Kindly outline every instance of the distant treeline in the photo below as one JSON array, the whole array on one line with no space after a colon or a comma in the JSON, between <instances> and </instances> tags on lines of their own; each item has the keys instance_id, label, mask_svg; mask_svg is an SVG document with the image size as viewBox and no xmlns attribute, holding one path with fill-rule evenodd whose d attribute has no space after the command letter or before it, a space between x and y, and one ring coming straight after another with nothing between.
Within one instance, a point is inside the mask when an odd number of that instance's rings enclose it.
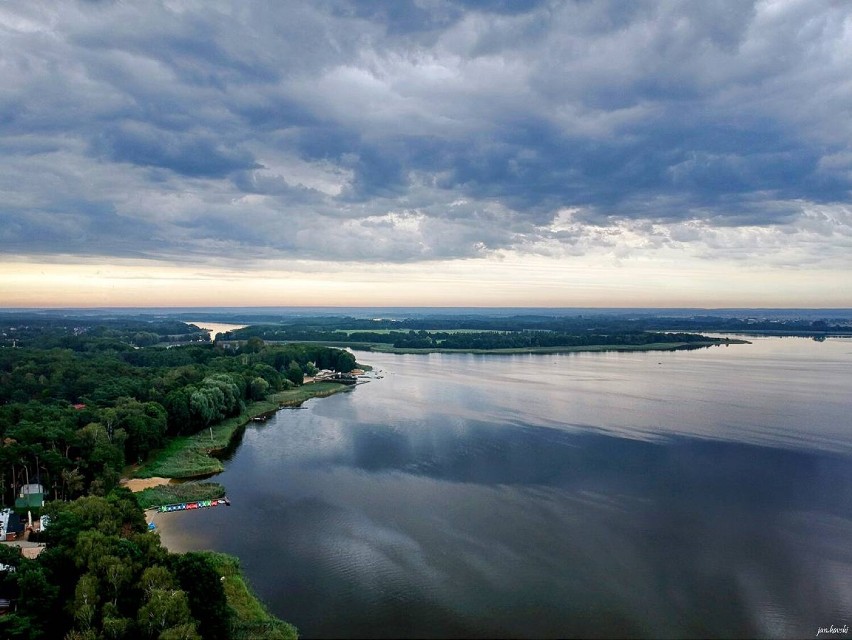
<instances>
[{"instance_id":1,"label":"distant treeline","mask_svg":"<svg viewBox=\"0 0 852 640\"><path fill-rule=\"evenodd\" d=\"M852 334L852 320L797 320L793 319L773 320L711 316L673 317L651 314L628 316L621 314L569 316L522 315L506 317L490 317L481 315L435 316L399 320L344 317L284 318L277 324L260 324L226 334L222 339L245 339L254 335L267 340L368 343L394 344L402 333L429 331L433 336L437 332L550 332L566 336L581 337L589 335L608 336L646 332L718 332L747 333L752 332L785 333L792 335ZM341 337L340 331L348 333L348 337Z\"/></svg>"},{"instance_id":2,"label":"distant treeline","mask_svg":"<svg viewBox=\"0 0 852 640\"><path fill-rule=\"evenodd\" d=\"M835 334L837 335L852 334L852 320L840 321L814 320L771 320L747 318L723 318L711 316L699 316L685 319L671 318L663 318L643 320L643 324L650 328L675 328L694 331L740 333L751 333L764 332L772 334L805 335Z\"/></svg>"},{"instance_id":3,"label":"distant treeline","mask_svg":"<svg viewBox=\"0 0 852 640\"><path fill-rule=\"evenodd\" d=\"M709 341L705 336L682 332L666 333L631 330L621 330L604 333L597 330L583 329L570 332L549 330L509 330L448 332L419 330L379 332L357 331L346 332L314 329L284 328L277 326L254 326L231 332L225 336L226 340L244 340L250 337L273 341L338 343L351 345L364 344L387 344L399 349L448 349L471 350L524 349L559 347L638 345L661 343L696 343Z\"/></svg>"},{"instance_id":4,"label":"distant treeline","mask_svg":"<svg viewBox=\"0 0 852 640\"><path fill-rule=\"evenodd\" d=\"M707 341L700 333L709 332L744 333L766 333L782 335L801 335L817 337L829 335L852 335L852 321L741 318L712 316L668 317L662 315L637 313L633 316L618 314L563 316L531 315L504 316L470 315L438 315L398 320L329 316L282 319L282 323L255 325L221 335L222 340L242 340L255 336L269 341L334 343L350 345L389 345L399 349L457 349L468 350L529 349L559 347L638 345L658 343L689 343Z\"/></svg>"},{"instance_id":5,"label":"distant treeline","mask_svg":"<svg viewBox=\"0 0 852 640\"><path fill-rule=\"evenodd\" d=\"M546 331L451 333L432 333L412 331L397 337L393 344L395 348L428 348L477 350L543 348L548 347L568 347L598 345L614 346L623 345L642 345L658 343L681 343L706 342L707 338L701 335L682 333L669 334L645 332L626 332L611 334L588 333L580 335L572 335L567 333Z\"/></svg>"},{"instance_id":6,"label":"distant treeline","mask_svg":"<svg viewBox=\"0 0 852 640\"><path fill-rule=\"evenodd\" d=\"M209 342L209 334L196 326L172 319L96 318L89 316L62 316L15 312L1 312L0 317L0 346L17 346L36 345L41 348L74 348L76 337L102 338L139 347L155 345L159 343L192 342Z\"/></svg>"}]
</instances>

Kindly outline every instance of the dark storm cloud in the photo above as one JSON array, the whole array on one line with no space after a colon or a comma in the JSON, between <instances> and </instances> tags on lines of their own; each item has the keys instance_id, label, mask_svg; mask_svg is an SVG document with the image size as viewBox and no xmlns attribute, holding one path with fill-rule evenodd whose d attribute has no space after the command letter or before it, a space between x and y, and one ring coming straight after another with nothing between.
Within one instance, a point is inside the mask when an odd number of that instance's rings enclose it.
<instances>
[{"instance_id":1,"label":"dark storm cloud","mask_svg":"<svg viewBox=\"0 0 852 640\"><path fill-rule=\"evenodd\" d=\"M587 228L626 225L636 234L660 225L700 223L707 229L763 227L794 237L812 224L814 207L844 207L852 190L852 97L847 62L852 54L852 7L843 3L769 2L473 2L442 0L370 2L186 2L25 4L0 7L0 124L0 187L7 226L0 243L7 254L64 253L164 257L226 253L235 258L251 247L254 256L404 261L479 255L498 248L537 252L541 243L558 243L571 253L595 248L578 240ZM649 242L713 242L697 233L656 232ZM571 231L553 226L570 209ZM746 235L738 253L748 254Z\"/></svg>"},{"instance_id":2,"label":"dark storm cloud","mask_svg":"<svg viewBox=\"0 0 852 640\"><path fill-rule=\"evenodd\" d=\"M161 239L157 237L159 232L156 226L141 219L128 219L117 215L111 203L86 200L66 200L61 208L46 207L38 211L24 212L0 208L0 215L9 221L0 234L4 246L12 253L42 257L59 254L92 257L111 255L126 257L144 257L156 251Z\"/></svg>"},{"instance_id":3,"label":"dark storm cloud","mask_svg":"<svg viewBox=\"0 0 852 640\"><path fill-rule=\"evenodd\" d=\"M194 134L157 129L145 126L129 126L124 124L104 130L94 144L97 153L105 155L109 160L167 169L186 176L209 177L222 177L238 170L261 168L247 152L227 147L219 137L210 132Z\"/></svg>"}]
</instances>

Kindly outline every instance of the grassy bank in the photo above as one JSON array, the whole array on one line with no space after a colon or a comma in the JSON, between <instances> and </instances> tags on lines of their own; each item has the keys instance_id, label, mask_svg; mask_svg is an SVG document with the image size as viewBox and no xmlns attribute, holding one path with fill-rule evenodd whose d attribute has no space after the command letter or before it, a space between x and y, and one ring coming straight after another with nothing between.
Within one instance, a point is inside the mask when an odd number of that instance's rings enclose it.
<instances>
[{"instance_id":1,"label":"grassy bank","mask_svg":"<svg viewBox=\"0 0 852 640\"><path fill-rule=\"evenodd\" d=\"M191 436L181 436L170 441L166 447L155 454L145 463L134 471L134 477L145 478L159 476L167 478L185 479L206 477L221 472L224 468L221 461L214 456L219 453L224 452L231 444L234 438L240 435L248 422L253 418L271 414L283 407L297 407L310 398L327 396L348 388L346 385L330 382L317 382L273 394L268 400L250 403L241 415L227 419L217 425L205 429Z\"/></svg>"},{"instance_id":2,"label":"grassy bank","mask_svg":"<svg viewBox=\"0 0 852 640\"><path fill-rule=\"evenodd\" d=\"M170 484L145 489L135 494L136 499L142 509L147 509L163 505L221 498L225 496L225 487L217 483L186 482L188 483Z\"/></svg>"},{"instance_id":3,"label":"grassy bank","mask_svg":"<svg viewBox=\"0 0 852 640\"><path fill-rule=\"evenodd\" d=\"M332 382L315 382L277 393L272 396L272 401L276 404L276 408L281 407L294 407L299 406L305 401L311 398L328 396L348 388L347 386L340 383Z\"/></svg>"},{"instance_id":4,"label":"grassy bank","mask_svg":"<svg viewBox=\"0 0 852 640\"><path fill-rule=\"evenodd\" d=\"M230 637L235 640L295 640L298 636L296 628L270 614L253 593L241 574L238 559L226 554L214 552L203 552L211 561L219 574L224 577L223 584L228 604L233 614L233 619Z\"/></svg>"}]
</instances>

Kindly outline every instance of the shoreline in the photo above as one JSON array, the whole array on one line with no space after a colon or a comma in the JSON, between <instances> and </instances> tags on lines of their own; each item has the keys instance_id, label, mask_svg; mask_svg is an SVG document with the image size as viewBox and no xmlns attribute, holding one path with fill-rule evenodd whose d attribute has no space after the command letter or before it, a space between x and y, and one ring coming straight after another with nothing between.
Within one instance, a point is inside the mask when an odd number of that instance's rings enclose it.
<instances>
[{"instance_id":1,"label":"shoreline","mask_svg":"<svg viewBox=\"0 0 852 640\"><path fill-rule=\"evenodd\" d=\"M180 525L177 521L180 517L188 517L190 512L180 512L160 513L153 510L145 510L146 522L154 522L156 526L154 532L159 535L160 545L170 553L180 554L190 552L199 552L212 561L222 580L226 598L235 615L233 622L234 637L250 637L259 639L268 638L269 640L294 639L298 638L298 630L291 624L270 613L265 604L256 594L242 573L238 557L209 548L200 548L196 545L187 545L184 537L179 535Z\"/></svg>"},{"instance_id":2,"label":"shoreline","mask_svg":"<svg viewBox=\"0 0 852 640\"><path fill-rule=\"evenodd\" d=\"M309 399L325 397L347 390L351 386L338 383L311 382L295 389L279 392L271 396L269 400L256 402L249 406L245 413L212 427L215 439L210 443L207 429L188 437L174 439L170 444L178 446L167 447L155 455L153 459L135 469L132 477L122 478L119 484L138 494L147 489L218 475L223 469L221 462L216 456L237 445L246 427L257 418L268 418L283 409L299 407ZM154 523L162 545L172 553L183 553L194 549L183 540L179 533L180 527L176 520L192 512L159 512L153 508L144 508L145 523ZM210 461L210 468L200 473L192 473L185 469L177 469L178 474L144 476L139 474L154 466L167 468L171 458L187 452L198 455L201 448L205 458ZM199 442L204 446L196 447Z\"/></svg>"},{"instance_id":3,"label":"shoreline","mask_svg":"<svg viewBox=\"0 0 852 640\"><path fill-rule=\"evenodd\" d=\"M156 526L154 532L159 534L161 545L172 553L183 553L196 550L182 542L182 538L179 534L179 525L175 522L174 518L187 514L183 512L160 513L153 509L144 510L146 523L153 522Z\"/></svg>"},{"instance_id":4,"label":"shoreline","mask_svg":"<svg viewBox=\"0 0 852 640\"><path fill-rule=\"evenodd\" d=\"M217 570L221 573L227 601L235 613L234 627L237 631L237 637L247 637L277 639L298 639L298 630L292 624L270 613L265 603L257 596L242 573L238 557L221 553L198 539L184 534L179 520L183 517L191 517L192 511L161 512L154 508L142 509L146 524L152 523L156 526L152 532L158 535L161 547L172 553L202 552L217 560ZM220 470L210 475L216 475L224 469L220 461L212 456L238 446L245 428L257 418L267 418L284 408L300 407L306 400L317 397L326 397L351 388L348 384L319 382L301 386L296 389L274 394L270 400L253 404L254 412L250 408L235 421L229 421L224 430L227 434L225 445L218 448L208 448L204 454L219 465ZM152 476L148 478L124 478L122 484L132 490L142 491L169 484L178 484L183 478ZM191 441L187 438L181 442L191 447ZM149 465L143 465L137 472L144 469ZM217 435L225 435L221 429ZM203 431L198 435L205 436Z\"/></svg>"},{"instance_id":5,"label":"shoreline","mask_svg":"<svg viewBox=\"0 0 852 640\"><path fill-rule=\"evenodd\" d=\"M136 494L152 488L215 476L223 470L221 463L215 456L238 444L239 439L247 426L257 418L268 418L283 409L300 407L308 399L325 397L347 390L350 386L337 383L312 382L295 389L280 392L272 395L269 400L256 402L248 407L246 413L214 426L214 439L210 446L201 447L207 460L211 461L211 467L200 473L193 473L186 471L171 475L140 475L153 466L167 466L169 458L196 448L191 446L201 440L207 445L208 430L204 430L192 436L175 438L170 444L178 447L167 447L156 454L153 459L134 469L133 474L120 480L119 484ZM160 534L161 542L170 552L181 553L192 550L188 545L184 544L176 529L180 526L174 521L190 512L176 512L162 513L153 508L142 508L146 523L153 522L156 526L155 532Z\"/></svg>"},{"instance_id":6,"label":"shoreline","mask_svg":"<svg viewBox=\"0 0 852 640\"><path fill-rule=\"evenodd\" d=\"M416 348L390 347L375 343L370 351L380 353L409 354L451 353L483 355L547 354L595 352L645 352L690 350L715 346L724 346L738 344L750 344L748 340L734 339L712 339L707 341L652 343L632 345L628 344L616 345L588 345L483 349Z\"/></svg>"},{"instance_id":7,"label":"shoreline","mask_svg":"<svg viewBox=\"0 0 852 640\"><path fill-rule=\"evenodd\" d=\"M267 418L284 408L300 407L307 400L318 397L324 397L347 390L350 386L334 382L315 382L273 394L268 400L255 402L247 406L245 412L188 436L178 436L169 441L167 445L134 471L131 480L158 478L178 481L211 478L225 469L219 457L238 444L239 439L247 426L257 418Z\"/></svg>"}]
</instances>

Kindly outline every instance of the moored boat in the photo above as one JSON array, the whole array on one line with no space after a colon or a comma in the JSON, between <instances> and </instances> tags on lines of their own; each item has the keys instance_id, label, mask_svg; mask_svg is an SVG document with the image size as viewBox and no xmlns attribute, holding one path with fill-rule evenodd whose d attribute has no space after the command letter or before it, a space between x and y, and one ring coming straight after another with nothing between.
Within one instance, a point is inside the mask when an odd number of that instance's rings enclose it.
<instances>
[{"instance_id":1,"label":"moored boat","mask_svg":"<svg viewBox=\"0 0 852 640\"><path fill-rule=\"evenodd\" d=\"M209 508L219 506L230 506L230 500L227 498L220 498L218 499L214 499L162 505L155 509L159 512L167 512L199 509L204 508Z\"/></svg>"}]
</instances>

